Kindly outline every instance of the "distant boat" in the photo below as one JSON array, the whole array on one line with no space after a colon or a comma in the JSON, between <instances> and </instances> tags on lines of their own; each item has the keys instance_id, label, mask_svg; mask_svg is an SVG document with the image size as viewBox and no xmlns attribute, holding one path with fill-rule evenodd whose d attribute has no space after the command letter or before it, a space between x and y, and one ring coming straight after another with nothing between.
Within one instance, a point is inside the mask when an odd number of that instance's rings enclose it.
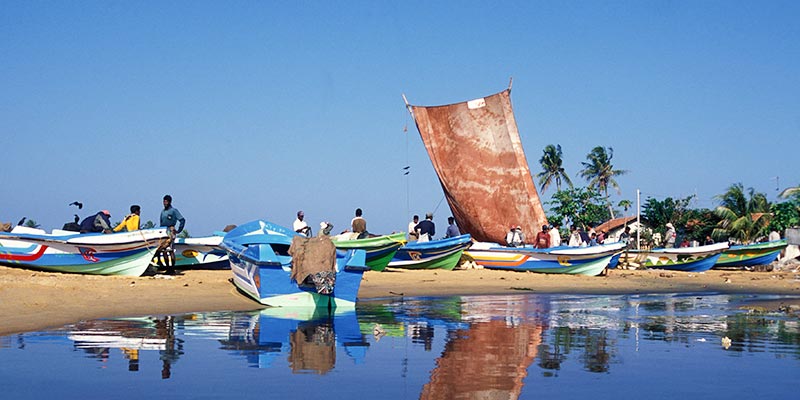
<instances>
[{"instance_id":1,"label":"distant boat","mask_svg":"<svg viewBox=\"0 0 800 400\"><path fill-rule=\"evenodd\" d=\"M466 234L451 238L422 242L410 242L398 249L393 259L389 262L388 267L396 268L415 269L438 269L453 270L458 263L464 250L468 248L472 243L470 234Z\"/></svg>"},{"instance_id":2,"label":"distant boat","mask_svg":"<svg viewBox=\"0 0 800 400\"><path fill-rule=\"evenodd\" d=\"M727 243L718 243L716 244L694 247L664 248L656 248L648 250L634 250L632 249L627 251L627 262L640 265L647 268L671 270L689 272L702 272L711 269L721 256L722 252L729 248Z\"/></svg>"},{"instance_id":3,"label":"distant boat","mask_svg":"<svg viewBox=\"0 0 800 400\"><path fill-rule=\"evenodd\" d=\"M293 240L302 236L289 229L266 221L256 220L237 227L224 236L221 247L226 250L233 275L234 284L242 291L260 303L271 306L289 307L293 306L333 308L340 307L354 307L362 276L368 268L365 263L365 252L361 250L337 250L330 246L336 255L335 270L335 281L331 282L326 277L322 283L313 281L312 276L304 277L298 282L292 279L292 271L298 267L293 264L293 257L288 253Z\"/></svg>"},{"instance_id":4,"label":"distant boat","mask_svg":"<svg viewBox=\"0 0 800 400\"><path fill-rule=\"evenodd\" d=\"M495 269L546 273L575 274L591 276L600 275L609 265L613 257L623 251L625 244L621 243L616 243L584 247L576 247L562 246L544 249L535 248L531 246L517 247L509 247L491 243L482 242L473 244L465 253L477 263L488 269Z\"/></svg>"},{"instance_id":5,"label":"distant boat","mask_svg":"<svg viewBox=\"0 0 800 400\"><path fill-rule=\"evenodd\" d=\"M397 250L406 243L405 233L401 232L392 234L361 239L352 239L352 234L345 234L330 237L337 249L348 250L360 249L366 251L366 262L370 269L376 271L383 271L394 256Z\"/></svg>"},{"instance_id":6,"label":"distant boat","mask_svg":"<svg viewBox=\"0 0 800 400\"><path fill-rule=\"evenodd\" d=\"M192 238L176 238L174 245L175 255L175 267L178 269L206 269L229 268L228 257L226 252L222 249L221 244L224 235L213 235L209 236Z\"/></svg>"},{"instance_id":7,"label":"distant boat","mask_svg":"<svg viewBox=\"0 0 800 400\"><path fill-rule=\"evenodd\" d=\"M86 274L140 276L146 271L160 242L168 237L166 229L147 229L131 232L124 232L107 234L97 233L80 234L72 231L55 230L49 234L40 229L18 226L8 233L0 232L0 263L11 266L17 266L48 271Z\"/></svg>"},{"instance_id":8,"label":"distant boat","mask_svg":"<svg viewBox=\"0 0 800 400\"><path fill-rule=\"evenodd\" d=\"M713 268L746 267L769 264L776 260L782 250L786 248L788 244L786 239L781 240L743 245L735 245L723 251Z\"/></svg>"}]
</instances>

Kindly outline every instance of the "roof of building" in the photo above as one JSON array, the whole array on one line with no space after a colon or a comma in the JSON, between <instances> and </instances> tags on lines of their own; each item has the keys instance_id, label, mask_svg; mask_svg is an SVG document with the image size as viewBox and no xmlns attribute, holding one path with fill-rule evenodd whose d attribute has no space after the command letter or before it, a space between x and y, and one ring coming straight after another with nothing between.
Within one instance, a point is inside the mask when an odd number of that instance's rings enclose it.
<instances>
[{"instance_id":1,"label":"roof of building","mask_svg":"<svg viewBox=\"0 0 800 400\"><path fill-rule=\"evenodd\" d=\"M608 232L612 230L616 229L635 220L636 220L636 216L630 216L628 217L623 217L612 219L601 224L595 227L595 231L601 231Z\"/></svg>"}]
</instances>

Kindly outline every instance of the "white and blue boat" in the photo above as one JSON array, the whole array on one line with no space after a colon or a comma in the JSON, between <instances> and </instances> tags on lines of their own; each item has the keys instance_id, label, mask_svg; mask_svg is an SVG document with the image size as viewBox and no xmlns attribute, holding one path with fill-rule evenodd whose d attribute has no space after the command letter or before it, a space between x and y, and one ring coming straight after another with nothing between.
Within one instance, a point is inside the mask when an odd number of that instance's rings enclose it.
<instances>
[{"instance_id":1,"label":"white and blue boat","mask_svg":"<svg viewBox=\"0 0 800 400\"><path fill-rule=\"evenodd\" d=\"M459 236L424 242L409 242L398 249L388 266L394 268L417 269L436 269L453 270L458 263L464 250L466 250L472 244L471 235L465 234Z\"/></svg>"},{"instance_id":2,"label":"white and blue boat","mask_svg":"<svg viewBox=\"0 0 800 400\"><path fill-rule=\"evenodd\" d=\"M166 229L146 229L137 231L106 234L98 233L80 234L76 232L59 230L47 234L44 230L18 226L10 233L0 232L0 264L56 272L108 275L141 276L147 269L160 242L168 237Z\"/></svg>"},{"instance_id":3,"label":"white and blue boat","mask_svg":"<svg viewBox=\"0 0 800 400\"><path fill-rule=\"evenodd\" d=\"M563 246L541 249L530 246L514 247L503 246L493 243L480 242L472 245L465 253L477 263L488 269L492 269L548 273L571 274L594 276L600 275L609 265L613 257L624 251L625 243L615 243L584 247L575 247Z\"/></svg>"},{"instance_id":4,"label":"white and blue boat","mask_svg":"<svg viewBox=\"0 0 800 400\"><path fill-rule=\"evenodd\" d=\"M255 220L240 226L227 233L222 240L221 247L227 252L231 269L233 273L233 282L243 292L262 304L277 307L325 307L329 308L354 307L364 271L368 270L364 250L335 250L335 282L332 288L328 287L320 289L309 278L298 282L292 279L292 256L288 253L294 237L301 237L297 233L285 227L261 220Z\"/></svg>"},{"instance_id":5,"label":"white and blue boat","mask_svg":"<svg viewBox=\"0 0 800 400\"><path fill-rule=\"evenodd\" d=\"M221 248L221 244L224 234L220 232L209 236L193 238L176 238L174 243L175 259L175 267L178 269L221 269L229 267L227 252Z\"/></svg>"}]
</instances>

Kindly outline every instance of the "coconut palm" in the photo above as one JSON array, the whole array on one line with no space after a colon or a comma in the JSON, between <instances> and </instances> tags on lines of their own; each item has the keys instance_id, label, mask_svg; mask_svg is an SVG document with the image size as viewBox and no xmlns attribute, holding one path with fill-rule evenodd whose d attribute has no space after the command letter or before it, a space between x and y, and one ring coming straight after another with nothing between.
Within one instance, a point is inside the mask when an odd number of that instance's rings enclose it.
<instances>
[{"instance_id":1,"label":"coconut palm","mask_svg":"<svg viewBox=\"0 0 800 400\"><path fill-rule=\"evenodd\" d=\"M543 151L543 155L539 161L544 171L536 175L539 179L540 189L543 194L554 180L558 191L561 191L561 184L562 178L570 187L574 187L568 175L562 165L562 151L560 145L555 145L550 144L545 147Z\"/></svg>"},{"instance_id":2,"label":"coconut palm","mask_svg":"<svg viewBox=\"0 0 800 400\"><path fill-rule=\"evenodd\" d=\"M789 187L785 189L781 192L779 196L782 198L788 198L794 196L798 196L796 197L800 198L800 186L795 186L797 187Z\"/></svg>"},{"instance_id":3,"label":"coconut palm","mask_svg":"<svg viewBox=\"0 0 800 400\"><path fill-rule=\"evenodd\" d=\"M772 216L770 212L770 204L767 200L766 195L762 193L756 193L753 188L748 188L746 196L742 183L737 183L730 186L725 193L715 197L720 201L720 205L714 210L714 214L721 218L712 234L715 239L727 238L734 238L745 244L749 243L768 233L768 229Z\"/></svg>"},{"instance_id":4,"label":"coconut palm","mask_svg":"<svg viewBox=\"0 0 800 400\"><path fill-rule=\"evenodd\" d=\"M586 157L588 162L582 162L584 169L579 172L580 176L587 180L590 188L595 188L604 194L611 218L614 218L613 208L610 202L608 192L608 186L615 187L620 194L620 189L618 184L614 178L629 172L625 170L615 170L611 162L613 158L613 148L608 147L608 152L603 146L596 146Z\"/></svg>"}]
</instances>

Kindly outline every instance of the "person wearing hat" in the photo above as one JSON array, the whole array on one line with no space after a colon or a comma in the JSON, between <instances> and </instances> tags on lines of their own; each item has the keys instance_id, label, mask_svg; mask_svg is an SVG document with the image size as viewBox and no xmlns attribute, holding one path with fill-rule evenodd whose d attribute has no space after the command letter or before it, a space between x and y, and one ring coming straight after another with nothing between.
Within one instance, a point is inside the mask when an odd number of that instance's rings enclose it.
<instances>
[{"instance_id":1,"label":"person wearing hat","mask_svg":"<svg viewBox=\"0 0 800 400\"><path fill-rule=\"evenodd\" d=\"M419 232L419 242L426 242L432 240L435 233L435 224L432 220L433 214L429 212L426 215L426 219L420 222L416 225L415 230Z\"/></svg>"},{"instance_id":2,"label":"person wearing hat","mask_svg":"<svg viewBox=\"0 0 800 400\"><path fill-rule=\"evenodd\" d=\"M517 225L511 225L510 230L507 234L506 239L507 245L510 247L516 247L523 246L525 239L524 234L522 231L521 226Z\"/></svg>"},{"instance_id":3,"label":"person wearing hat","mask_svg":"<svg viewBox=\"0 0 800 400\"><path fill-rule=\"evenodd\" d=\"M301 210L296 213L297 217L293 224L294 231L298 233L307 237L311 237L311 229L308 225L304 220L304 212Z\"/></svg>"},{"instance_id":4,"label":"person wearing hat","mask_svg":"<svg viewBox=\"0 0 800 400\"><path fill-rule=\"evenodd\" d=\"M666 225L667 230L664 237L665 244L664 247L667 248L674 248L675 243L676 239L676 233L675 229L672 224L668 222Z\"/></svg>"},{"instance_id":5,"label":"person wearing hat","mask_svg":"<svg viewBox=\"0 0 800 400\"><path fill-rule=\"evenodd\" d=\"M80 224L80 233L111 233L112 231L110 219L110 212L107 210L102 210L95 214L84 219Z\"/></svg>"}]
</instances>

